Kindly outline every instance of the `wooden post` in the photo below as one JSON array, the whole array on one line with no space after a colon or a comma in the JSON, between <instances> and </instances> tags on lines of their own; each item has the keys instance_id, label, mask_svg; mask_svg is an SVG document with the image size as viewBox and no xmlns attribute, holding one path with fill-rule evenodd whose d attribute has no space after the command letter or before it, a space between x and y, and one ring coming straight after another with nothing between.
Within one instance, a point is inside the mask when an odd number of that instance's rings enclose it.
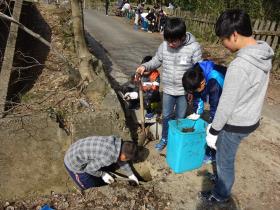
<instances>
[{"instance_id":1,"label":"wooden post","mask_svg":"<svg viewBox=\"0 0 280 210\"><path fill-rule=\"evenodd\" d=\"M261 20L261 22L259 26L258 30L263 30L264 25L265 21L263 20ZM258 40L260 40L261 35L260 37L260 35L256 35L255 39Z\"/></svg>"},{"instance_id":2,"label":"wooden post","mask_svg":"<svg viewBox=\"0 0 280 210\"><path fill-rule=\"evenodd\" d=\"M12 70L13 61L16 43L18 32L18 25L14 23L11 23L10 29L7 41L4 57L2 66L0 74L0 115L1 119L4 116L7 94L10 78L10 77ZM22 7L22 4L23 0L17 0L14 5L13 14L13 18L17 21L19 21Z\"/></svg>"},{"instance_id":3,"label":"wooden post","mask_svg":"<svg viewBox=\"0 0 280 210\"><path fill-rule=\"evenodd\" d=\"M269 30L272 31L276 30L275 29L276 23L276 21L273 21L271 25ZM272 41L272 36L271 35L267 37L266 41L271 47Z\"/></svg>"},{"instance_id":4,"label":"wooden post","mask_svg":"<svg viewBox=\"0 0 280 210\"><path fill-rule=\"evenodd\" d=\"M278 44L279 36L275 36L273 41L271 45L272 49L275 50ZM280 32L280 24L279 22L277 28L276 32Z\"/></svg>"},{"instance_id":5,"label":"wooden post","mask_svg":"<svg viewBox=\"0 0 280 210\"><path fill-rule=\"evenodd\" d=\"M260 22L259 19L257 19L254 24L253 30L255 31L258 30L259 22ZM256 35L253 35L254 38L256 38Z\"/></svg>"},{"instance_id":6,"label":"wooden post","mask_svg":"<svg viewBox=\"0 0 280 210\"><path fill-rule=\"evenodd\" d=\"M274 51L275 51L278 45L279 48L278 40L279 42L279 36L275 35L273 40L271 46ZM280 69L280 64L279 60L276 60L275 58L273 65L272 71L279 71ZM280 32L280 22L278 22L278 25L276 30L275 28L275 32Z\"/></svg>"},{"instance_id":7,"label":"wooden post","mask_svg":"<svg viewBox=\"0 0 280 210\"><path fill-rule=\"evenodd\" d=\"M265 24L264 30L267 31L269 30L271 23L271 21L267 20ZM268 35L262 35L260 39L264 41L266 40L267 36Z\"/></svg>"}]
</instances>

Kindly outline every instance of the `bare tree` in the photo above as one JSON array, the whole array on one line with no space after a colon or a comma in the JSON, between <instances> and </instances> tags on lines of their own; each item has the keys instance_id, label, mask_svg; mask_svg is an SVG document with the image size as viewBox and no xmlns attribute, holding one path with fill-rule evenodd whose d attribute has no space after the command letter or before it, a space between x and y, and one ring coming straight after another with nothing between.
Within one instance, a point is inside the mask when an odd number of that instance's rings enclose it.
<instances>
[{"instance_id":1,"label":"bare tree","mask_svg":"<svg viewBox=\"0 0 280 210\"><path fill-rule=\"evenodd\" d=\"M75 45L77 56L79 59L78 67L78 71L75 69L73 64L60 52L52 46L50 42L45 39L39 34L35 33L13 17L12 14L10 16L0 11L0 19L6 20L15 24L20 28L27 33L40 41L51 49L52 49L53 53L59 57L68 68L70 79L74 81L76 86L80 88L80 92L87 88L86 94L90 100L97 96L101 96L105 94L107 84L103 77L100 77L102 66L101 62L96 58L92 56L87 47L84 30L83 23L82 0L71 0L72 17L73 23L73 28ZM30 67L18 67L11 69L14 71L21 71L30 68ZM44 65L37 62L33 62L31 67L39 65ZM18 78L21 79L29 79L27 78Z\"/></svg>"},{"instance_id":2,"label":"bare tree","mask_svg":"<svg viewBox=\"0 0 280 210\"><path fill-rule=\"evenodd\" d=\"M94 72L92 63L97 61L93 61L93 57L89 51L85 40L85 35L83 25L82 1L83 0L71 0L71 4L73 23L73 27L75 44L77 55L79 59L79 72L83 81L84 81L86 87L89 83L94 81L95 74ZM72 66L68 60L59 52L54 49L48 41L43 38L43 37L29 29L19 22L14 19L13 17L5 15L4 13L0 12L0 18L10 21L18 25L19 27L32 36L36 38L49 47L53 50L55 54L61 58L70 68L70 70Z\"/></svg>"},{"instance_id":3,"label":"bare tree","mask_svg":"<svg viewBox=\"0 0 280 210\"><path fill-rule=\"evenodd\" d=\"M83 24L83 23L82 0L71 0L71 4L73 23L73 28L76 51L76 52L79 59L79 71L83 80L89 82L89 83L94 81L94 72L92 64L93 60L92 61L93 57L89 51L85 40L85 34Z\"/></svg>"}]
</instances>

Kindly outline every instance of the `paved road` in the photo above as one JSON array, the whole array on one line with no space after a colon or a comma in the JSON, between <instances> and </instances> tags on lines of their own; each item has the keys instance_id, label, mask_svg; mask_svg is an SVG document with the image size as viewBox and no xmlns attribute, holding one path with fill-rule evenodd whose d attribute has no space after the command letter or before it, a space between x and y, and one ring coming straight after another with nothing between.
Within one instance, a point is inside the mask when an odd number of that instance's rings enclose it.
<instances>
[{"instance_id":1,"label":"paved road","mask_svg":"<svg viewBox=\"0 0 280 210\"><path fill-rule=\"evenodd\" d=\"M111 71L111 75L116 79L118 83L123 84L128 80L128 76L134 73L136 68L139 64L145 55L154 55L158 47L162 40L162 36L158 33L150 34L140 31L134 31L133 26L128 23L125 18L123 18L112 16L106 16L102 13L92 10L85 10L85 25L88 32L90 44L94 53L107 67ZM270 105L266 104L264 107L264 115L265 115L279 123L280 123L280 111L277 105Z\"/></svg>"},{"instance_id":2,"label":"paved road","mask_svg":"<svg viewBox=\"0 0 280 210\"><path fill-rule=\"evenodd\" d=\"M105 65L112 71L112 75L118 76L121 72L128 76L135 72L136 67L139 65L144 55L151 55L153 56L162 40L162 36L158 33L151 34L140 31L133 31L133 25L129 24L127 20L124 18L113 16L106 16L102 13L98 12L94 10L87 10L84 12L85 18L85 27L90 37L90 45L93 50L93 52L98 58L102 60ZM115 74L118 72L118 75Z\"/></svg>"}]
</instances>

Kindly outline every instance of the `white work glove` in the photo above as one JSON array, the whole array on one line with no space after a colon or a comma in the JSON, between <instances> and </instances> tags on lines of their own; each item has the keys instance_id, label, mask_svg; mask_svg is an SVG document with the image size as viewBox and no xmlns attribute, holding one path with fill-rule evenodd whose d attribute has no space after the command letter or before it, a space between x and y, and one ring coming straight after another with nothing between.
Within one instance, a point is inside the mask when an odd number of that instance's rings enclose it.
<instances>
[{"instance_id":1,"label":"white work glove","mask_svg":"<svg viewBox=\"0 0 280 210\"><path fill-rule=\"evenodd\" d=\"M206 133L206 140L207 144L209 147L214 149L217 150L216 146L216 142L218 137L218 135L212 135L209 131L211 127L212 124L210 124L207 126Z\"/></svg>"},{"instance_id":2,"label":"white work glove","mask_svg":"<svg viewBox=\"0 0 280 210\"><path fill-rule=\"evenodd\" d=\"M114 182L114 178L112 176L105 172L103 172L102 178L104 182L108 184L112 184Z\"/></svg>"},{"instance_id":3,"label":"white work glove","mask_svg":"<svg viewBox=\"0 0 280 210\"><path fill-rule=\"evenodd\" d=\"M128 92L124 95L124 99L126 100L137 99L138 97L138 93L136 92Z\"/></svg>"},{"instance_id":4,"label":"white work glove","mask_svg":"<svg viewBox=\"0 0 280 210\"><path fill-rule=\"evenodd\" d=\"M128 177L129 179L135 181L139 186L139 182L137 178L133 173L132 175L131 175Z\"/></svg>"},{"instance_id":5,"label":"white work glove","mask_svg":"<svg viewBox=\"0 0 280 210\"><path fill-rule=\"evenodd\" d=\"M211 122L210 125L209 123L206 129L206 134L208 134L212 124Z\"/></svg>"},{"instance_id":6,"label":"white work glove","mask_svg":"<svg viewBox=\"0 0 280 210\"><path fill-rule=\"evenodd\" d=\"M196 120L200 118L200 115L195 113L192 114L186 117L189 119L192 120Z\"/></svg>"}]
</instances>

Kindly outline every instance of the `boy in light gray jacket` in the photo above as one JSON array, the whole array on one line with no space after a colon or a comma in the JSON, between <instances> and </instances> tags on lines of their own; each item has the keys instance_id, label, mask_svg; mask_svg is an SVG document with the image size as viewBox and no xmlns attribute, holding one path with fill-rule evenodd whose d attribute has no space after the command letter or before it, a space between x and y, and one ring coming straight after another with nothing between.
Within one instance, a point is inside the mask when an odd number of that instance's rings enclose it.
<instances>
[{"instance_id":1,"label":"boy in light gray jacket","mask_svg":"<svg viewBox=\"0 0 280 210\"><path fill-rule=\"evenodd\" d=\"M162 64L162 74L163 96L162 109L163 121L162 138L158 144L156 144L156 149L161 152L167 144L168 130L168 122L175 112L175 119L184 118L187 110L187 102L185 96L185 92L182 83L182 78L184 73L192 68L193 65L202 59L201 47L192 34L186 31L186 26L184 21L179 18L168 18L164 30L164 40L161 45L160 45L156 54L151 61L144 63L139 67L137 68L136 73L142 75L146 71L150 71L154 69L158 69Z\"/></svg>"},{"instance_id":2,"label":"boy in light gray jacket","mask_svg":"<svg viewBox=\"0 0 280 210\"><path fill-rule=\"evenodd\" d=\"M230 196L232 187L234 182L234 165L236 153L239 145L241 141L258 127L260 122L261 113L269 80L269 75L272 65L272 58L274 54L270 46L265 41L258 41L253 38L250 17L244 11L237 9L224 11L218 19L216 25L216 35L220 38L223 45L232 52L237 52L236 57L229 65L225 78L223 90L214 118L206 137L207 145L216 150L217 179L213 190L209 191L200 192L199 196L204 201L212 203L222 203L228 201Z\"/></svg>"}]
</instances>

